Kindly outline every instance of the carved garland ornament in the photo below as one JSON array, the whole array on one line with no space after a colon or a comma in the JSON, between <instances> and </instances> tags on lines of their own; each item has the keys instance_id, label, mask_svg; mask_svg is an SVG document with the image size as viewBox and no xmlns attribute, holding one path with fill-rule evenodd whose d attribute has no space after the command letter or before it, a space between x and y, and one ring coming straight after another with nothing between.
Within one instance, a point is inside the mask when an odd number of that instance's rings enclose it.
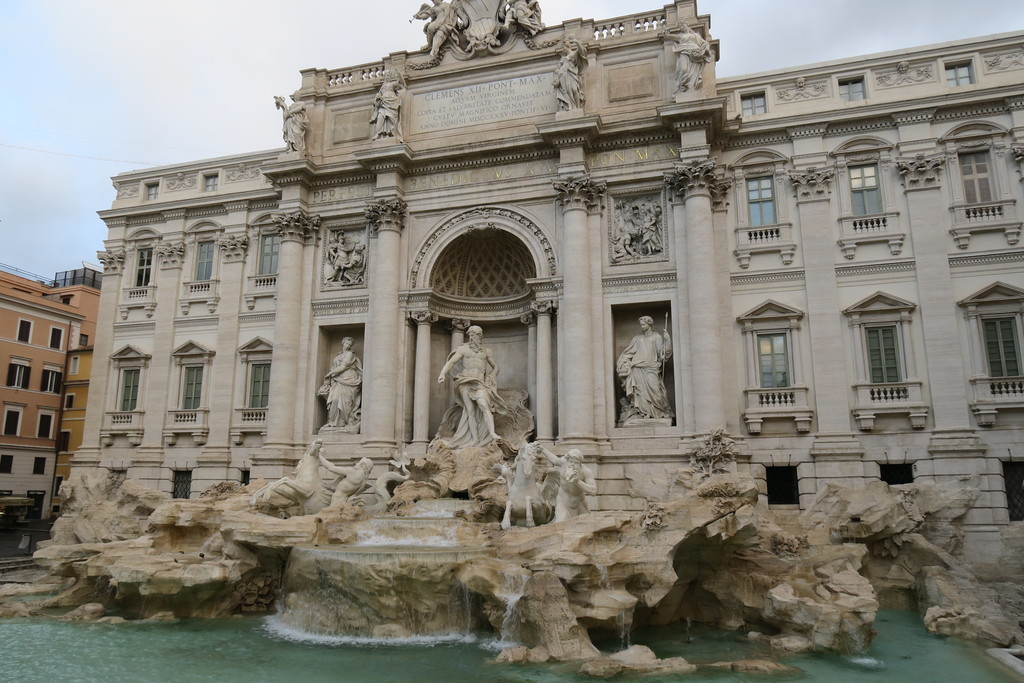
<instances>
[{"instance_id":1,"label":"carved garland ornament","mask_svg":"<svg viewBox=\"0 0 1024 683\"><path fill-rule=\"evenodd\" d=\"M492 222L487 219L500 218L519 224L529 232L540 246L548 263L548 269L551 276L557 275L555 252L548 238L538 226L525 217L511 210L491 207L480 207L454 217L440 226L425 240L416 257L411 272L411 285L413 289L418 288L419 274L425 259L432 246L439 240L447 234L462 227L466 222ZM500 225L494 223L493 227L500 229Z\"/></svg>"},{"instance_id":2,"label":"carved garland ornament","mask_svg":"<svg viewBox=\"0 0 1024 683\"><path fill-rule=\"evenodd\" d=\"M985 57L985 63L988 70L993 71L1000 71L1024 67L1024 49L1018 49L1018 51Z\"/></svg>"},{"instance_id":3,"label":"carved garland ornament","mask_svg":"<svg viewBox=\"0 0 1024 683\"><path fill-rule=\"evenodd\" d=\"M893 87L924 82L932 79L932 69L931 65L924 65L911 68L909 62L905 61L901 61L897 65L895 70L887 72L879 73L876 78L877 85L884 87Z\"/></svg>"},{"instance_id":4,"label":"carved garland ornament","mask_svg":"<svg viewBox=\"0 0 1024 683\"><path fill-rule=\"evenodd\" d=\"M827 84L823 81L812 83L808 83L805 77L798 77L795 82L795 87L791 88L776 88L776 95L777 99L782 102L790 102L820 98L827 95Z\"/></svg>"}]
</instances>

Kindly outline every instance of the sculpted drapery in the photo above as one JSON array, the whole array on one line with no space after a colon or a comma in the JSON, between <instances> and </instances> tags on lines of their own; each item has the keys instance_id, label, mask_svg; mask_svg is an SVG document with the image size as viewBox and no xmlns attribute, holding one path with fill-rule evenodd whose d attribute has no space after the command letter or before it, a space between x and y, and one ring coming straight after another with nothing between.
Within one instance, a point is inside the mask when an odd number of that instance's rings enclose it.
<instances>
[{"instance_id":1,"label":"sculpted drapery","mask_svg":"<svg viewBox=\"0 0 1024 683\"><path fill-rule=\"evenodd\" d=\"M622 417L623 421L631 417L646 418L671 418L673 414L662 375L662 367L671 355L671 339L667 330L659 333L652 329L653 319L644 315L640 320L642 332L632 338L631 342L620 355L616 364L617 373L622 382L627 404L624 408Z\"/></svg>"}]
</instances>

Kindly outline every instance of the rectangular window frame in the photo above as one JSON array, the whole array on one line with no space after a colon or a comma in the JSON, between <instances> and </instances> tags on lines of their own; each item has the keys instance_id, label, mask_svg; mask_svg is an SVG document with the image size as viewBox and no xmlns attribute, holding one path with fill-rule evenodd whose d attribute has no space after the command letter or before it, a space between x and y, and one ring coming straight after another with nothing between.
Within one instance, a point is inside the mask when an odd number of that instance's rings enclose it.
<instances>
[{"instance_id":1,"label":"rectangular window frame","mask_svg":"<svg viewBox=\"0 0 1024 683\"><path fill-rule=\"evenodd\" d=\"M868 381L872 384L893 384L903 382L906 375L903 363L899 324L875 324L864 326L864 339L866 354ZM885 337L887 332L891 333L889 341Z\"/></svg>"},{"instance_id":2,"label":"rectangular window frame","mask_svg":"<svg viewBox=\"0 0 1024 683\"><path fill-rule=\"evenodd\" d=\"M59 327L50 327L49 348L59 350L63 350L64 330Z\"/></svg>"},{"instance_id":3,"label":"rectangular window frame","mask_svg":"<svg viewBox=\"0 0 1024 683\"><path fill-rule=\"evenodd\" d=\"M945 74L947 87L959 87L974 84L975 80L973 65L971 60L961 61L949 62L944 65Z\"/></svg>"},{"instance_id":4,"label":"rectangular window frame","mask_svg":"<svg viewBox=\"0 0 1024 683\"><path fill-rule=\"evenodd\" d=\"M14 456L9 454L2 454L0 457L0 474L13 474L13 464ZM9 492L4 495L12 495Z\"/></svg>"},{"instance_id":5,"label":"rectangular window frame","mask_svg":"<svg viewBox=\"0 0 1024 683\"><path fill-rule=\"evenodd\" d=\"M796 466L765 466L766 496L769 505L799 505L799 476Z\"/></svg>"},{"instance_id":6,"label":"rectangular window frame","mask_svg":"<svg viewBox=\"0 0 1024 683\"><path fill-rule=\"evenodd\" d=\"M72 433L70 430L61 430L57 436L57 451L62 453L69 452Z\"/></svg>"},{"instance_id":7,"label":"rectangular window frame","mask_svg":"<svg viewBox=\"0 0 1024 683\"><path fill-rule=\"evenodd\" d=\"M36 438L46 439L48 440L53 438L53 432L56 422L56 414L50 411L40 410L37 414L37 421Z\"/></svg>"},{"instance_id":8,"label":"rectangular window frame","mask_svg":"<svg viewBox=\"0 0 1024 683\"><path fill-rule=\"evenodd\" d=\"M740 97L741 115L744 117L764 114L767 113L767 100L765 91L755 92L743 94Z\"/></svg>"},{"instance_id":9,"label":"rectangular window frame","mask_svg":"<svg viewBox=\"0 0 1024 683\"><path fill-rule=\"evenodd\" d=\"M3 423L0 427L3 436L12 436L16 437L20 436L23 413L21 406L5 406Z\"/></svg>"},{"instance_id":10,"label":"rectangular window frame","mask_svg":"<svg viewBox=\"0 0 1024 683\"><path fill-rule=\"evenodd\" d=\"M875 215L883 213L879 167L878 163L854 165L848 168L851 200L851 211L854 216L860 216Z\"/></svg>"},{"instance_id":11,"label":"rectangular window frame","mask_svg":"<svg viewBox=\"0 0 1024 683\"><path fill-rule=\"evenodd\" d=\"M159 182L148 182L144 184L145 192L145 198L148 200L155 200L159 198Z\"/></svg>"},{"instance_id":12,"label":"rectangular window frame","mask_svg":"<svg viewBox=\"0 0 1024 683\"><path fill-rule=\"evenodd\" d=\"M153 248L139 248L136 255L135 283L135 287L148 287L152 279L153 257Z\"/></svg>"},{"instance_id":13,"label":"rectangular window frame","mask_svg":"<svg viewBox=\"0 0 1024 683\"><path fill-rule=\"evenodd\" d=\"M864 77L851 77L838 80L838 91L841 102L846 103L866 100L867 96Z\"/></svg>"},{"instance_id":14,"label":"rectangular window frame","mask_svg":"<svg viewBox=\"0 0 1024 683\"><path fill-rule=\"evenodd\" d=\"M268 407L269 401L271 363L267 362L250 363L248 407L252 409L264 409Z\"/></svg>"},{"instance_id":15,"label":"rectangular window frame","mask_svg":"<svg viewBox=\"0 0 1024 683\"><path fill-rule=\"evenodd\" d=\"M755 227L778 224L778 219L775 199L774 176L757 176L745 179L745 183L749 226Z\"/></svg>"},{"instance_id":16,"label":"rectangular window frame","mask_svg":"<svg viewBox=\"0 0 1024 683\"><path fill-rule=\"evenodd\" d=\"M755 338L757 361L757 370L759 387L768 389L775 388L788 388L792 386L792 362L789 335L786 331L766 331L756 333ZM770 341L772 346L771 353L765 355L763 341ZM781 339L782 343L781 354L776 347L776 342ZM766 377L765 359L768 358L768 368L769 373Z\"/></svg>"},{"instance_id":17,"label":"rectangular window frame","mask_svg":"<svg viewBox=\"0 0 1024 683\"><path fill-rule=\"evenodd\" d=\"M209 173L203 175L203 192L215 192L218 190L219 182L219 173Z\"/></svg>"},{"instance_id":18,"label":"rectangular window frame","mask_svg":"<svg viewBox=\"0 0 1024 683\"><path fill-rule=\"evenodd\" d=\"M1019 323L1019 316L983 316L980 321L981 325L983 352L985 362L989 377L1005 378L1022 376L1021 349Z\"/></svg>"},{"instance_id":19,"label":"rectangular window frame","mask_svg":"<svg viewBox=\"0 0 1024 683\"><path fill-rule=\"evenodd\" d=\"M196 243L195 259L194 282L210 281L213 277L213 271L215 260L215 250L216 244L214 240L203 240Z\"/></svg>"},{"instance_id":20,"label":"rectangular window frame","mask_svg":"<svg viewBox=\"0 0 1024 683\"><path fill-rule=\"evenodd\" d=\"M61 393L63 381L63 374L60 370L44 367L41 374L40 383L40 391L46 393Z\"/></svg>"},{"instance_id":21,"label":"rectangular window frame","mask_svg":"<svg viewBox=\"0 0 1024 683\"><path fill-rule=\"evenodd\" d=\"M181 405L181 410L199 410L202 406L202 398L204 365L185 365L182 369L182 382Z\"/></svg>"},{"instance_id":22,"label":"rectangular window frame","mask_svg":"<svg viewBox=\"0 0 1024 683\"><path fill-rule=\"evenodd\" d=\"M23 361L12 359L8 367L7 380L7 386L19 389L29 389L31 373L31 365Z\"/></svg>"},{"instance_id":23,"label":"rectangular window frame","mask_svg":"<svg viewBox=\"0 0 1024 683\"><path fill-rule=\"evenodd\" d=\"M961 152L957 158L964 195L964 201L968 204L990 203L994 200L991 156L988 151Z\"/></svg>"},{"instance_id":24,"label":"rectangular window frame","mask_svg":"<svg viewBox=\"0 0 1024 683\"><path fill-rule=\"evenodd\" d=\"M172 477L172 498L177 499L187 499L191 497L192 474L192 470L173 470Z\"/></svg>"},{"instance_id":25,"label":"rectangular window frame","mask_svg":"<svg viewBox=\"0 0 1024 683\"><path fill-rule=\"evenodd\" d=\"M32 475L45 475L46 473L47 458L40 456L35 456L33 462L33 466Z\"/></svg>"},{"instance_id":26,"label":"rectangular window frame","mask_svg":"<svg viewBox=\"0 0 1024 683\"><path fill-rule=\"evenodd\" d=\"M273 233L269 233L261 236L260 241L260 249L258 269L258 275L275 275L278 273L281 241L280 235Z\"/></svg>"},{"instance_id":27,"label":"rectangular window frame","mask_svg":"<svg viewBox=\"0 0 1024 683\"><path fill-rule=\"evenodd\" d=\"M76 375L79 373L80 357L76 355L71 357L69 361L69 375Z\"/></svg>"},{"instance_id":28,"label":"rectangular window frame","mask_svg":"<svg viewBox=\"0 0 1024 683\"><path fill-rule=\"evenodd\" d=\"M136 411L138 404L138 397L141 378L141 367L130 367L121 369L120 395L118 404L121 412L127 412Z\"/></svg>"},{"instance_id":29,"label":"rectangular window frame","mask_svg":"<svg viewBox=\"0 0 1024 683\"><path fill-rule=\"evenodd\" d=\"M19 319L17 333L17 341L21 343L31 344L33 327L34 327L33 321L25 319Z\"/></svg>"}]
</instances>

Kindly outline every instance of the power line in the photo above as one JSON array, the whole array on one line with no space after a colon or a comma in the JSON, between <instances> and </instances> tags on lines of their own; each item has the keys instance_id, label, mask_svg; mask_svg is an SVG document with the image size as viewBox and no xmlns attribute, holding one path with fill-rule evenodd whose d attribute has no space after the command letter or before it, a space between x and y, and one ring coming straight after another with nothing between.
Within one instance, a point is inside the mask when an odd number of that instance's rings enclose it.
<instances>
[{"instance_id":1,"label":"power line","mask_svg":"<svg viewBox=\"0 0 1024 683\"><path fill-rule=\"evenodd\" d=\"M146 166L152 166L161 165L157 162L106 158L46 150L0 143L0 146L14 149L61 156L118 163L138 164Z\"/></svg>"}]
</instances>

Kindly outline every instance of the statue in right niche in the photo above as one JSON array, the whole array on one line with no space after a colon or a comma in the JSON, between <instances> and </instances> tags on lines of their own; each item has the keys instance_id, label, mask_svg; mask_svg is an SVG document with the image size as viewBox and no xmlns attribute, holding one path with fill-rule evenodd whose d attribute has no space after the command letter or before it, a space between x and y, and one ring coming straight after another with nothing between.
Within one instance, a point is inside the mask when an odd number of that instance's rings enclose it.
<instances>
[{"instance_id":1,"label":"statue in right niche","mask_svg":"<svg viewBox=\"0 0 1024 683\"><path fill-rule=\"evenodd\" d=\"M353 350L354 340L350 336L342 339L342 351L335 355L318 393L327 403L328 416L327 427L339 428L341 432L359 433L361 418L361 394L363 374L360 359Z\"/></svg>"},{"instance_id":2,"label":"statue in right niche","mask_svg":"<svg viewBox=\"0 0 1024 683\"><path fill-rule=\"evenodd\" d=\"M620 415L620 425L625 426L630 420L659 419L672 419L673 414L664 380L664 369L666 362L671 356L672 342L667 326L660 332L653 330L653 318L643 315L639 320L641 332L635 335L617 359L616 370L625 394Z\"/></svg>"}]
</instances>

